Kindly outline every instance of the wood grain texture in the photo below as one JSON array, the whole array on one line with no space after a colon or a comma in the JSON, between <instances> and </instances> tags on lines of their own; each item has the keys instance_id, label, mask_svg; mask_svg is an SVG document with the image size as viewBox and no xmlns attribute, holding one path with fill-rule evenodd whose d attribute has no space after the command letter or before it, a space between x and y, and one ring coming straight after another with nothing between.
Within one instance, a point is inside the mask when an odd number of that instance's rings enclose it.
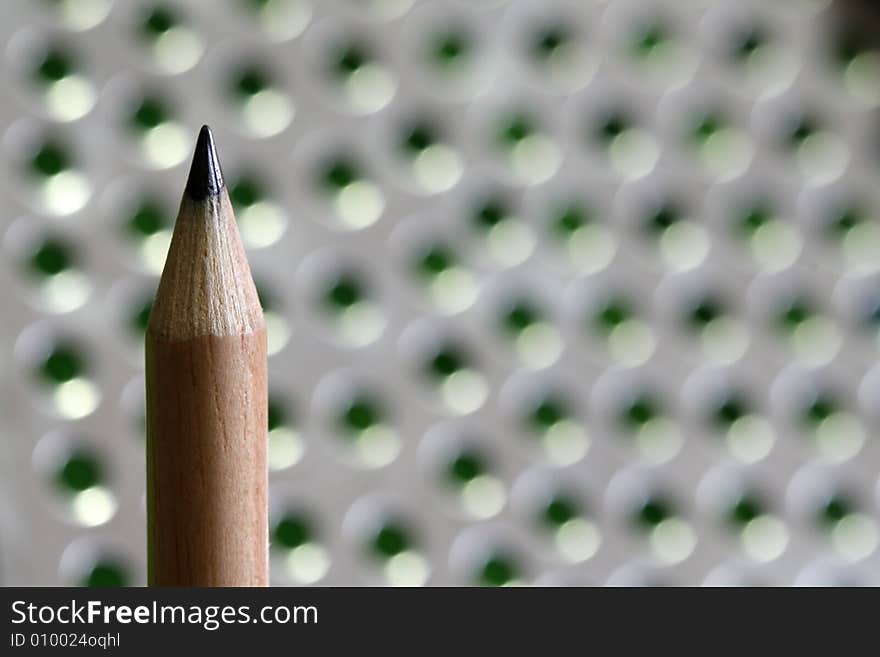
<instances>
[{"instance_id":1,"label":"wood grain texture","mask_svg":"<svg viewBox=\"0 0 880 657\"><path fill-rule=\"evenodd\" d=\"M197 202L184 195L146 336L148 565L149 585L186 586L263 586L268 581L267 444L267 362L265 323L225 188L218 194Z\"/></svg>"}]
</instances>

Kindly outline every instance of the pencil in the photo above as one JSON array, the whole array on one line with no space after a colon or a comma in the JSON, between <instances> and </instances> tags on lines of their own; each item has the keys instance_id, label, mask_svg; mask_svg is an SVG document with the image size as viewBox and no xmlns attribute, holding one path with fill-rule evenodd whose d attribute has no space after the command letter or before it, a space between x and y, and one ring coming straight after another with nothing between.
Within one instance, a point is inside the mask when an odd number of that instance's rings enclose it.
<instances>
[{"instance_id":1,"label":"pencil","mask_svg":"<svg viewBox=\"0 0 880 657\"><path fill-rule=\"evenodd\" d=\"M268 546L266 439L267 435L267 364L265 322L237 227L210 128L202 126L146 333L147 477L148 583L157 586L262 586L267 584Z\"/></svg>"}]
</instances>

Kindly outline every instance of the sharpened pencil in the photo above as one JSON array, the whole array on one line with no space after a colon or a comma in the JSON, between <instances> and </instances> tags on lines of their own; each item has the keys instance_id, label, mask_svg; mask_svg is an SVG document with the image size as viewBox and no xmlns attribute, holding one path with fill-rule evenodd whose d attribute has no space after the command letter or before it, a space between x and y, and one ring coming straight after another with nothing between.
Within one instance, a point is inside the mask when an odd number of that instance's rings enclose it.
<instances>
[{"instance_id":1,"label":"sharpened pencil","mask_svg":"<svg viewBox=\"0 0 880 657\"><path fill-rule=\"evenodd\" d=\"M150 586L263 586L268 580L267 464L267 356L264 318L236 224L210 129L202 126L146 334L148 577Z\"/></svg>"}]
</instances>

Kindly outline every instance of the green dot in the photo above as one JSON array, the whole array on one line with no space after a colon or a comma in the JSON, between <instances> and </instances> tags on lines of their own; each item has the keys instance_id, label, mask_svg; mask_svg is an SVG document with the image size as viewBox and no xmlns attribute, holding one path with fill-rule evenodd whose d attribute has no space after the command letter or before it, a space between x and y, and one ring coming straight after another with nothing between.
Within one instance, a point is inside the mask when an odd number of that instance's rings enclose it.
<instances>
[{"instance_id":1,"label":"green dot","mask_svg":"<svg viewBox=\"0 0 880 657\"><path fill-rule=\"evenodd\" d=\"M288 410L283 402L277 398L270 395L268 402L267 409L268 430L272 431L278 428L285 426L290 422Z\"/></svg>"},{"instance_id":2,"label":"green dot","mask_svg":"<svg viewBox=\"0 0 880 657\"><path fill-rule=\"evenodd\" d=\"M148 97L143 99L130 117L129 122L131 128L143 132L153 129L167 121L169 116L169 112L164 101L154 97Z\"/></svg>"},{"instance_id":3,"label":"green dot","mask_svg":"<svg viewBox=\"0 0 880 657\"><path fill-rule=\"evenodd\" d=\"M535 429L542 432L556 425L568 417L568 413L564 403L562 401L551 396L547 396L538 403L532 410L528 418L529 424Z\"/></svg>"},{"instance_id":4,"label":"green dot","mask_svg":"<svg viewBox=\"0 0 880 657\"><path fill-rule=\"evenodd\" d=\"M746 237L750 237L759 229L767 224L773 216L771 209L766 204L756 204L742 213L739 223L739 228Z\"/></svg>"},{"instance_id":5,"label":"green dot","mask_svg":"<svg viewBox=\"0 0 880 657\"><path fill-rule=\"evenodd\" d=\"M673 516L673 512L671 507L665 500L658 497L651 497L638 509L635 515L635 520L637 524L649 529L654 527Z\"/></svg>"},{"instance_id":6,"label":"green dot","mask_svg":"<svg viewBox=\"0 0 880 657\"><path fill-rule=\"evenodd\" d=\"M360 69L370 62L371 58L368 53L366 48L361 44L352 43L344 46L337 54L333 67L338 75L347 77Z\"/></svg>"},{"instance_id":7,"label":"green dot","mask_svg":"<svg viewBox=\"0 0 880 657\"><path fill-rule=\"evenodd\" d=\"M60 143L51 139L44 142L34 155L31 161L31 167L36 174L48 177L54 176L70 168L70 159L66 150Z\"/></svg>"},{"instance_id":8,"label":"green dot","mask_svg":"<svg viewBox=\"0 0 880 657\"><path fill-rule=\"evenodd\" d=\"M274 527L272 534L273 541L272 542L273 547L280 547L291 550L309 542L312 534L309 521L303 515L292 513L288 513L283 516Z\"/></svg>"},{"instance_id":9,"label":"green dot","mask_svg":"<svg viewBox=\"0 0 880 657\"><path fill-rule=\"evenodd\" d=\"M613 111L608 113L605 117L598 121L596 129L594 134L597 141L601 143L609 143L631 128L633 123L623 111Z\"/></svg>"},{"instance_id":10,"label":"green dot","mask_svg":"<svg viewBox=\"0 0 880 657\"><path fill-rule=\"evenodd\" d=\"M702 328L723 315L723 310L720 303L715 299L707 297L699 301L690 311L688 315L688 319L691 324L697 328Z\"/></svg>"},{"instance_id":11,"label":"green dot","mask_svg":"<svg viewBox=\"0 0 880 657\"><path fill-rule=\"evenodd\" d=\"M621 298L614 298L605 303L596 315L593 321L594 325L603 333L609 333L621 324L629 320L633 317L633 312L630 303Z\"/></svg>"},{"instance_id":12,"label":"green dot","mask_svg":"<svg viewBox=\"0 0 880 657\"><path fill-rule=\"evenodd\" d=\"M129 324L130 329L137 335L142 335L146 330L148 325L153 303L153 298L149 297L141 302L140 304L134 307L130 317Z\"/></svg>"},{"instance_id":13,"label":"green dot","mask_svg":"<svg viewBox=\"0 0 880 657\"><path fill-rule=\"evenodd\" d=\"M862 41L854 36L848 36L839 40L834 49L833 53L838 65L844 68L866 50Z\"/></svg>"},{"instance_id":14,"label":"green dot","mask_svg":"<svg viewBox=\"0 0 880 657\"><path fill-rule=\"evenodd\" d=\"M474 215L474 220L477 226L487 231L494 227L509 216L508 208L504 202L498 198L490 198L477 208Z\"/></svg>"},{"instance_id":15,"label":"green dot","mask_svg":"<svg viewBox=\"0 0 880 657\"><path fill-rule=\"evenodd\" d=\"M762 505L755 496L747 494L740 497L732 506L728 512L728 519L730 523L736 526L744 526L756 518L763 514Z\"/></svg>"},{"instance_id":16,"label":"green dot","mask_svg":"<svg viewBox=\"0 0 880 657\"><path fill-rule=\"evenodd\" d=\"M532 38L531 51L534 56L539 59L546 59L551 56L571 40L571 35L568 29L563 25L560 24L548 26L536 33Z\"/></svg>"},{"instance_id":17,"label":"green dot","mask_svg":"<svg viewBox=\"0 0 880 657\"><path fill-rule=\"evenodd\" d=\"M471 49L471 45L470 41L463 31L451 30L436 34L433 38L430 53L432 61L444 68L459 64L468 57Z\"/></svg>"},{"instance_id":18,"label":"green dot","mask_svg":"<svg viewBox=\"0 0 880 657\"><path fill-rule=\"evenodd\" d=\"M622 419L634 429L640 428L657 417L660 413L660 408L658 402L646 394L639 394L630 404L625 410Z\"/></svg>"},{"instance_id":19,"label":"green dot","mask_svg":"<svg viewBox=\"0 0 880 657\"><path fill-rule=\"evenodd\" d=\"M96 456L88 450L78 449L68 456L67 460L62 465L56 475L56 481L60 488L68 492L75 493L81 492L100 484L103 479L102 467Z\"/></svg>"},{"instance_id":20,"label":"green dot","mask_svg":"<svg viewBox=\"0 0 880 657\"><path fill-rule=\"evenodd\" d=\"M230 198L236 208L246 208L254 205L262 200L265 196L265 192L259 181L254 177L250 175L244 175L232 184L229 189Z\"/></svg>"},{"instance_id":21,"label":"green dot","mask_svg":"<svg viewBox=\"0 0 880 657\"><path fill-rule=\"evenodd\" d=\"M535 132L534 122L528 117L522 114L517 113L504 119L499 127L497 135L497 141L504 146L513 146L530 136Z\"/></svg>"},{"instance_id":22,"label":"green dot","mask_svg":"<svg viewBox=\"0 0 880 657\"><path fill-rule=\"evenodd\" d=\"M863 323L871 327L876 327L880 322L880 300L876 299L868 303L861 313L861 319Z\"/></svg>"},{"instance_id":23,"label":"green dot","mask_svg":"<svg viewBox=\"0 0 880 657\"><path fill-rule=\"evenodd\" d=\"M37 273L46 276L53 276L70 268L73 263L73 255L72 250L68 244L60 239L53 237L47 237L39 246L32 255L29 261L31 268Z\"/></svg>"},{"instance_id":24,"label":"green dot","mask_svg":"<svg viewBox=\"0 0 880 657\"><path fill-rule=\"evenodd\" d=\"M819 523L826 526L833 526L853 512L853 507L850 501L844 497L839 495L835 495L822 507L819 509L818 516Z\"/></svg>"},{"instance_id":25,"label":"green dot","mask_svg":"<svg viewBox=\"0 0 880 657\"><path fill-rule=\"evenodd\" d=\"M351 274L343 274L327 288L324 297L324 301L331 309L342 310L349 308L359 302L364 298L364 293L360 284Z\"/></svg>"},{"instance_id":26,"label":"green dot","mask_svg":"<svg viewBox=\"0 0 880 657\"><path fill-rule=\"evenodd\" d=\"M653 233L663 233L681 219L679 209L668 203L664 203L653 212L648 218L647 226Z\"/></svg>"},{"instance_id":27,"label":"green dot","mask_svg":"<svg viewBox=\"0 0 880 657\"><path fill-rule=\"evenodd\" d=\"M791 331L795 330L813 315L812 311L806 301L799 299L795 299L790 302L787 308L782 311L778 318L778 322L781 328Z\"/></svg>"},{"instance_id":28,"label":"green dot","mask_svg":"<svg viewBox=\"0 0 880 657\"><path fill-rule=\"evenodd\" d=\"M179 22L173 10L169 7L165 5L157 5L147 14L142 24L142 30L145 35L152 38L160 36L175 26Z\"/></svg>"},{"instance_id":29,"label":"green dot","mask_svg":"<svg viewBox=\"0 0 880 657\"><path fill-rule=\"evenodd\" d=\"M433 145L438 141L433 127L429 124L425 122L419 122L412 126L406 133L402 142L402 149L411 153L421 153Z\"/></svg>"},{"instance_id":30,"label":"green dot","mask_svg":"<svg viewBox=\"0 0 880 657\"><path fill-rule=\"evenodd\" d=\"M76 378L84 372L84 362L78 350L72 344L60 343L55 346L43 362L41 369L42 374L50 383L61 384Z\"/></svg>"},{"instance_id":31,"label":"green dot","mask_svg":"<svg viewBox=\"0 0 880 657\"><path fill-rule=\"evenodd\" d=\"M233 91L233 95L246 98L251 97L265 90L271 86L267 75L260 69L254 66L250 66L243 69L234 80Z\"/></svg>"},{"instance_id":32,"label":"green dot","mask_svg":"<svg viewBox=\"0 0 880 657\"><path fill-rule=\"evenodd\" d=\"M411 543L406 531L402 525L395 523L386 523L376 534L373 538L371 546L374 552L380 557L389 558L401 553L409 549Z\"/></svg>"},{"instance_id":33,"label":"green dot","mask_svg":"<svg viewBox=\"0 0 880 657\"><path fill-rule=\"evenodd\" d=\"M561 495L557 495L547 504L543 511L542 518L545 523L553 527L560 527L575 518L579 515L578 506L571 498Z\"/></svg>"},{"instance_id":34,"label":"green dot","mask_svg":"<svg viewBox=\"0 0 880 657\"><path fill-rule=\"evenodd\" d=\"M81 586L101 588L118 587L130 586L131 576L129 570L123 562L113 559L100 559L93 567L80 583Z\"/></svg>"},{"instance_id":35,"label":"green dot","mask_svg":"<svg viewBox=\"0 0 880 657\"><path fill-rule=\"evenodd\" d=\"M127 223L128 228L135 236L146 237L156 234L161 230L169 226L170 222L167 213L161 204L157 201L147 199L141 203L130 217Z\"/></svg>"},{"instance_id":36,"label":"green dot","mask_svg":"<svg viewBox=\"0 0 880 657\"><path fill-rule=\"evenodd\" d=\"M496 554L487 560L478 574L478 579L480 584L486 586L502 586L514 580L516 576L516 570L513 560L507 556L502 554Z\"/></svg>"},{"instance_id":37,"label":"green dot","mask_svg":"<svg viewBox=\"0 0 880 657\"><path fill-rule=\"evenodd\" d=\"M691 136L694 141L700 143L705 142L722 130L724 126L724 122L717 114L707 114L697 119L694 124L691 131Z\"/></svg>"},{"instance_id":38,"label":"green dot","mask_svg":"<svg viewBox=\"0 0 880 657\"><path fill-rule=\"evenodd\" d=\"M484 473L485 469L485 465L479 455L472 451L468 451L460 454L448 465L448 474L451 480L457 484L461 484L469 482Z\"/></svg>"},{"instance_id":39,"label":"green dot","mask_svg":"<svg viewBox=\"0 0 880 657\"><path fill-rule=\"evenodd\" d=\"M752 28L741 31L734 41L734 45L733 52L736 59L743 60L747 59L752 55L766 43L766 37L758 30Z\"/></svg>"},{"instance_id":40,"label":"green dot","mask_svg":"<svg viewBox=\"0 0 880 657\"><path fill-rule=\"evenodd\" d=\"M276 297L269 287L268 287L261 281L257 280L255 283L258 299L262 308L266 311L272 310L276 305Z\"/></svg>"},{"instance_id":41,"label":"green dot","mask_svg":"<svg viewBox=\"0 0 880 657\"><path fill-rule=\"evenodd\" d=\"M849 206L842 209L832 220L829 225L829 231L831 235L838 238L842 238L853 229L860 225L864 220L864 214L859 207Z\"/></svg>"},{"instance_id":42,"label":"green dot","mask_svg":"<svg viewBox=\"0 0 880 657\"><path fill-rule=\"evenodd\" d=\"M804 419L808 424L817 425L822 423L836 413L838 409L836 401L827 395L823 394L816 397L805 410Z\"/></svg>"},{"instance_id":43,"label":"green dot","mask_svg":"<svg viewBox=\"0 0 880 657\"><path fill-rule=\"evenodd\" d=\"M451 250L447 246L440 244L435 244L428 247L422 254L418 261L417 266L418 272L430 278L442 273L452 267L455 262L455 258Z\"/></svg>"},{"instance_id":44,"label":"green dot","mask_svg":"<svg viewBox=\"0 0 880 657\"><path fill-rule=\"evenodd\" d=\"M376 403L372 400L365 397L359 397L352 401L342 414L341 423L348 432L361 432L370 428L380 423L381 419L381 413Z\"/></svg>"},{"instance_id":45,"label":"green dot","mask_svg":"<svg viewBox=\"0 0 880 657\"><path fill-rule=\"evenodd\" d=\"M814 135L818 129L817 124L810 117L801 117L791 123L788 129L786 137L790 146L795 147L799 146L810 137Z\"/></svg>"},{"instance_id":46,"label":"green dot","mask_svg":"<svg viewBox=\"0 0 880 657\"><path fill-rule=\"evenodd\" d=\"M322 174L322 181L325 187L329 188L333 192L343 189L347 187L361 178L357 164L351 159L344 157L339 157L327 165Z\"/></svg>"},{"instance_id":47,"label":"green dot","mask_svg":"<svg viewBox=\"0 0 880 657\"><path fill-rule=\"evenodd\" d=\"M715 409L713 414L715 422L723 427L728 427L743 417L747 414L747 405L742 399L735 395L731 395L725 399Z\"/></svg>"},{"instance_id":48,"label":"green dot","mask_svg":"<svg viewBox=\"0 0 880 657\"><path fill-rule=\"evenodd\" d=\"M459 371L465 367L465 360L463 355L455 346L447 345L439 350L428 362L428 370L429 374L437 378L446 378Z\"/></svg>"},{"instance_id":49,"label":"green dot","mask_svg":"<svg viewBox=\"0 0 880 657\"><path fill-rule=\"evenodd\" d=\"M249 9L255 12L261 11L270 4L273 0L242 0L242 4L246 5Z\"/></svg>"},{"instance_id":50,"label":"green dot","mask_svg":"<svg viewBox=\"0 0 880 657\"><path fill-rule=\"evenodd\" d=\"M587 224L590 220L591 213L581 205L576 203L572 203L564 206L553 215L551 222L551 227L553 235L564 240L568 239L577 231Z\"/></svg>"},{"instance_id":51,"label":"green dot","mask_svg":"<svg viewBox=\"0 0 880 657\"><path fill-rule=\"evenodd\" d=\"M47 52L43 59L37 67L35 73L38 80L47 83L52 83L57 82L71 75L75 67L71 58L68 54L54 48Z\"/></svg>"},{"instance_id":52,"label":"green dot","mask_svg":"<svg viewBox=\"0 0 880 657\"><path fill-rule=\"evenodd\" d=\"M508 333L516 335L520 333L536 323L540 320L540 313L527 302L521 301L516 303L503 315L501 324L503 329Z\"/></svg>"},{"instance_id":53,"label":"green dot","mask_svg":"<svg viewBox=\"0 0 880 657\"><path fill-rule=\"evenodd\" d=\"M650 57L661 46L668 40L669 36L665 28L658 24L652 24L644 27L635 35L632 41L632 49L634 54L639 57L644 58Z\"/></svg>"}]
</instances>

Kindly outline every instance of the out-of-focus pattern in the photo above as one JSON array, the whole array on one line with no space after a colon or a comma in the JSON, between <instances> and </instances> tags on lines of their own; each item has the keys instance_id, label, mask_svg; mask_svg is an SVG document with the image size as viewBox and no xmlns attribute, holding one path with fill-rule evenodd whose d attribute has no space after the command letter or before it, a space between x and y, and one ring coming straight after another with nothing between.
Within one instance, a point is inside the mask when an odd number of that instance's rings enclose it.
<instances>
[{"instance_id":1,"label":"out-of-focus pattern","mask_svg":"<svg viewBox=\"0 0 880 657\"><path fill-rule=\"evenodd\" d=\"M142 339L197 129L212 125L269 324L272 580L279 584L880 584L878 540L880 249L878 218L880 70L877 13L870 3L814 0L235 0L209 1L13 0L0 4L2 50L0 260L0 582L7 584L136 584L145 582Z\"/></svg>"}]
</instances>

